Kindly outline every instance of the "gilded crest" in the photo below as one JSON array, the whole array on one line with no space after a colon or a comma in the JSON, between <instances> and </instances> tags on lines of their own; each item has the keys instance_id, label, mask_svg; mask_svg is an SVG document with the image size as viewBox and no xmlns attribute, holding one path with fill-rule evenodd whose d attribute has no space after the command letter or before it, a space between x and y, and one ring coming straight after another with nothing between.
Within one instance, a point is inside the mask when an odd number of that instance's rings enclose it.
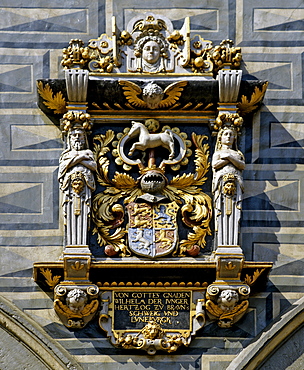
<instances>
[{"instance_id":1,"label":"gilded crest","mask_svg":"<svg viewBox=\"0 0 304 370\"><path fill-rule=\"evenodd\" d=\"M138 203L132 202L127 206L130 220L128 232L129 248L136 254L152 258L167 255L175 249L178 237L176 217L179 207L176 202L150 204L152 203Z\"/></svg>"},{"instance_id":2,"label":"gilded crest","mask_svg":"<svg viewBox=\"0 0 304 370\"><path fill-rule=\"evenodd\" d=\"M208 145L203 143L205 136L193 134L191 142L186 134L175 127L166 126L162 127L156 119L147 119L144 123L132 121L132 128L125 128L124 132L116 135L109 129L105 135L95 136L95 157L98 164L97 180L105 189L93 199L93 209L92 218L95 224L93 231L97 235L97 239L100 246L105 248L106 255L111 256L119 255L124 256L133 254L150 258L155 258L170 255L197 255L206 243L206 236L211 233L209 225L211 218L211 199L202 191L201 187L207 179L205 176L209 168L208 155ZM196 173L185 173L169 178L165 167L170 166L170 170L177 171L183 166L187 166L192 153L191 146L195 147L195 157ZM136 178L128 174L116 171L113 180L108 177L110 162L110 153L114 156L116 165L123 166L124 171L138 171L140 175ZM180 213L182 221L189 230L188 237L179 241L177 222L177 214ZM128 213L128 220L124 214Z\"/></svg>"}]
</instances>

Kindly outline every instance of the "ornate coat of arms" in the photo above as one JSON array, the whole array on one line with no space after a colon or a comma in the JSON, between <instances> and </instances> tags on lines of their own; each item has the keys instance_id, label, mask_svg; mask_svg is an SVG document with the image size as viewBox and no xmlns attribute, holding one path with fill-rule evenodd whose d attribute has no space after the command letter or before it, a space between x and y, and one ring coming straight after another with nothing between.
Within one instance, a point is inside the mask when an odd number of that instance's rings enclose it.
<instances>
[{"instance_id":1,"label":"ornate coat of arms","mask_svg":"<svg viewBox=\"0 0 304 370\"><path fill-rule=\"evenodd\" d=\"M160 133L155 132L161 127L156 119L147 119L144 124L137 122L133 122L131 129L126 128L124 133L118 133L114 141L115 135L111 129L104 135L98 135L94 137L97 166L97 180L99 184L105 187L104 191L96 195L92 203L93 211L92 216L95 226L93 233L97 233L97 239L100 246L104 246L106 255L111 256L117 255L124 256L133 254L153 258L164 256L172 254L176 256L197 255L206 242L206 237L210 232L209 224L212 212L211 199L199 186L204 184L207 178L205 176L209 169L208 154L208 144L204 144L205 136L193 133L192 141L188 140L187 134L174 127L164 126ZM190 147L196 146L195 155L196 173L191 173L175 176L169 181L166 175L166 166L170 165L171 169L179 170L182 165L186 166L192 153ZM138 169L139 175L136 179L129 174L117 172L112 180L108 176L110 161L106 155L110 152L109 143L112 143L112 154L116 164L122 165L125 170ZM192 229L187 238L177 243L178 238L177 215L180 211L184 225ZM161 158L157 152L164 148L169 152L169 159ZM129 223L124 227L126 209L128 213ZM138 157L133 160L133 154L136 149ZM138 159L139 152L143 152L142 156ZM149 152L147 160L145 151ZM164 134L161 142L160 135ZM128 239L124 236L128 232Z\"/></svg>"},{"instance_id":2,"label":"ornate coat of arms","mask_svg":"<svg viewBox=\"0 0 304 370\"><path fill-rule=\"evenodd\" d=\"M128 232L129 248L136 254L148 257L158 257L166 255L173 251L176 246L178 237L177 228L177 223L176 218L179 207L176 202L150 204L152 203L138 203L132 202L127 206L129 214L129 227Z\"/></svg>"}]
</instances>

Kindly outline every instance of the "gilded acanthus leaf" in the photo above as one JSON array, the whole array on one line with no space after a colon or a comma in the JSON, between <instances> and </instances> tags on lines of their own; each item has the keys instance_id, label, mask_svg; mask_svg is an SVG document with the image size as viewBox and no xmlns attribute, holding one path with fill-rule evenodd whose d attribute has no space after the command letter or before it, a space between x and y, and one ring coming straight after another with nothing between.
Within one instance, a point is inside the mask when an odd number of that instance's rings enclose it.
<instances>
[{"instance_id":1,"label":"gilded acanthus leaf","mask_svg":"<svg viewBox=\"0 0 304 370\"><path fill-rule=\"evenodd\" d=\"M193 141L196 147L195 154L196 159L195 160L196 170L195 174L189 173L191 174L186 174L175 176L169 183L169 185L177 189L183 189L185 192L185 188L188 187L190 193L191 192L189 186L199 186L204 184L207 179L205 176L209 170L210 164L208 160L209 158L209 144L203 144L203 141L208 137L203 135L198 135L193 132L192 137Z\"/></svg>"},{"instance_id":2,"label":"gilded acanthus leaf","mask_svg":"<svg viewBox=\"0 0 304 370\"><path fill-rule=\"evenodd\" d=\"M242 115L249 113L253 111L258 108L258 105L262 100L265 94L268 85L268 81L263 84L261 91L257 85L254 89L254 91L249 100L246 96L242 95L241 97L241 101L242 102L238 103L238 107Z\"/></svg>"},{"instance_id":3,"label":"gilded acanthus leaf","mask_svg":"<svg viewBox=\"0 0 304 370\"><path fill-rule=\"evenodd\" d=\"M187 174L183 173L183 174L181 177L180 175L173 177L173 178L170 182L170 186L172 186L176 188L184 188L193 185L195 182L195 175L191 173Z\"/></svg>"},{"instance_id":4,"label":"gilded acanthus leaf","mask_svg":"<svg viewBox=\"0 0 304 370\"><path fill-rule=\"evenodd\" d=\"M94 137L93 150L95 160L98 164L97 179L100 185L106 186L111 185L111 181L109 180L108 175L109 160L104 156L110 149L107 145L111 143L115 136L113 130L108 130L105 135L100 134Z\"/></svg>"},{"instance_id":5,"label":"gilded acanthus leaf","mask_svg":"<svg viewBox=\"0 0 304 370\"><path fill-rule=\"evenodd\" d=\"M187 250L190 250L195 244L204 249L206 242L206 235L210 235L211 231L209 225L212 214L212 202L209 196L202 191L199 186L203 185L206 180L205 176L208 170L210 165L208 160L209 156L209 145L202 142L208 137L201 135L197 135L193 133L192 138L196 146L195 155L196 173L184 174L176 176L172 179L166 187L163 192L171 201L175 201L178 203L184 203L181 209L182 219L185 224L193 229L194 233L189 233L187 240L182 240L180 244L179 256L184 256Z\"/></svg>"},{"instance_id":6,"label":"gilded acanthus leaf","mask_svg":"<svg viewBox=\"0 0 304 370\"><path fill-rule=\"evenodd\" d=\"M108 222L112 221L115 217L112 212L111 207L114 204L121 198L121 195L118 191L115 195L113 191L109 194L105 193L100 193L95 196L93 202L92 206L93 212L92 217L94 222L98 227L104 225L103 221Z\"/></svg>"},{"instance_id":7,"label":"gilded acanthus leaf","mask_svg":"<svg viewBox=\"0 0 304 370\"><path fill-rule=\"evenodd\" d=\"M130 189L135 187L136 185L137 187L138 182L135 180L129 175L125 173L120 173L116 172L112 182L114 186L120 189Z\"/></svg>"},{"instance_id":8,"label":"gilded acanthus leaf","mask_svg":"<svg viewBox=\"0 0 304 370\"><path fill-rule=\"evenodd\" d=\"M53 277L52 274L51 270L47 268L47 269L40 268L40 270L41 274L45 277L46 281L46 282L50 287L52 289L59 283L61 276L57 275Z\"/></svg>"},{"instance_id":9,"label":"gilded acanthus leaf","mask_svg":"<svg viewBox=\"0 0 304 370\"><path fill-rule=\"evenodd\" d=\"M266 269L264 268L260 270L258 269L255 270L252 276L251 276L247 274L246 275L244 281L247 285L251 286L255 283L258 278L263 272Z\"/></svg>"},{"instance_id":10,"label":"gilded acanthus leaf","mask_svg":"<svg viewBox=\"0 0 304 370\"><path fill-rule=\"evenodd\" d=\"M93 230L93 235L97 233L97 240L99 245L101 246L112 245L115 251L121 254L119 255L123 257L130 255L130 254L124 242L124 238L126 233L126 230L122 228L118 228L113 234L110 234L110 227L100 225L99 227L95 227Z\"/></svg>"},{"instance_id":11,"label":"gilded acanthus leaf","mask_svg":"<svg viewBox=\"0 0 304 370\"><path fill-rule=\"evenodd\" d=\"M203 185L206 180L205 176L209 170L210 164L208 160L209 158L209 145L207 144L203 144L204 139L208 139L207 136L202 135L198 135L194 133L192 133L192 138L194 143L197 148L195 152L196 160L195 158L196 172L196 178L195 178L198 183L195 184L198 185Z\"/></svg>"},{"instance_id":12,"label":"gilded acanthus leaf","mask_svg":"<svg viewBox=\"0 0 304 370\"><path fill-rule=\"evenodd\" d=\"M54 110L55 115L56 114L62 114L66 112L67 112L66 106L66 102L61 91L58 92L54 95L52 90L49 84L47 84L44 86L42 81L38 81L37 84L38 92L44 101L43 102L48 108Z\"/></svg>"},{"instance_id":13,"label":"gilded acanthus leaf","mask_svg":"<svg viewBox=\"0 0 304 370\"><path fill-rule=\"evenodd\" d=\"M198 226L194 226L193 229L194 233L189 233L188 236L187 240L182 240L180 243L180 251L179 256L184 256L186 251L190 249L195 245L197 245L202 248L204 248L206 244L206 240L205 239L207 235L211 235L211 230L209 226L202 228Z\"/></svg>"}]
</instances>

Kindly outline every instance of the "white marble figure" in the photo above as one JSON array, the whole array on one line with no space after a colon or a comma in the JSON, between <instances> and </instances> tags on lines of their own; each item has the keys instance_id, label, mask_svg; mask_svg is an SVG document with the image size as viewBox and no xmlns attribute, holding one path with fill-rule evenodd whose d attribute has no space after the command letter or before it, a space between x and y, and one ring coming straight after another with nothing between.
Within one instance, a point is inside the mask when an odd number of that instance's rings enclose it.
<instances>
[{"instance_id":1,"label":"white marble figure","mask_svg":"<svg viewBox=\"0 0 304 370\"><path fill-rule=\"evenodd\" d=\"M136 43L135 48L135 55L139 56L138 62L142 64L137 67L143 72L150 73L164 72L165 68L163 58L166 53L164 52L167 48L164 38L159 35L153 36L149 35L143 37Z\"/></svg>"},{"instance_id":2,"label":"white marble figure","mask_svg":"<svg viewBox=\"0 0 304 370\"><path fill-rule=\"evenodd\" d=\"M237 149L237 134L234 127L226 126L219 131L215 151L212 158L213 180L213 184L212 189L214 196L215 228L217 237L217 246L238 245L239 231L239 223L241 215L242 200L243 186L242 171L245 167L244 155Z\"/></svg>"},{"instance_id":3,"label":"white marble figure","mask_svg":"<svg viewBox=\"0 0 304 370\"><path fill-rule=\"evenodd\" d=\"M134 138L138 133L139 137L138 142L135 142L132 146L128 154L131 156L136 149L141 151L145 151L147 149L155 148L161 146L169 150L170 154L168 159L170 160L174 158L174 139L173 132L168 129L163 132L159 133L152 133L150 134L148 130L142 123L138 122L132 121L132 125L131 129L128 134L129 138Z\"/></svg>"},{"instance_id":4,"label":"white marble figure","mask_svg":"<svg viewBox=\"0 0 304 370\"><path fill-rule=\"evenodd\" d=\"M88 149L86 134L83 128L73 128L68 135L68 148L61 154L60 161L58 179L60 184L60 188L63 193L63 199L62 204L64 212L65 224L65 245L87 245L87 237L89 220L91 208L91 194L95 189L95 182L93 174L97 167L92 151Z\"/></svg>"}]
</instances>

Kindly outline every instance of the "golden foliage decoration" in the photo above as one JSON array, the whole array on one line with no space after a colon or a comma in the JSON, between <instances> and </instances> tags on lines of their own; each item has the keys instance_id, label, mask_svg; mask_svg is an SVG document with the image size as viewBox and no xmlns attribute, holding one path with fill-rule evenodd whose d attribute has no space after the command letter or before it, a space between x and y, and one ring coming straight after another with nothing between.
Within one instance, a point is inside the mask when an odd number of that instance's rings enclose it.
<instances>
[{"instance_id":1,"label":"golden foliage decoration","mask_svg":"<svg viewBox=\"0 0 304 370\"><path fill-rule=\"evenodd\" d=\"M125 173L120 173L116 172L113 179L109 179L108 172L110 161L106 158L105 154L110 150L108 146L115 137L113 130L108 130L105 135L96 135L94 138L94 153L95 159L98 165L97 176L97 180L99 184L105 187L105 190L94 197L92 205L92 218L95 225L93 230L93 234L97 234L97 240L100 246L112 245L117 252L122 256L131 255L125 244L125 238L126 230L123 228L116 229L114 233L110 232L114 225L120 224L122 220L117 218L117 212L114 211L120 206L116 203L123 197L125 198L124 202L128 203L136 199L136 197L142 194L141 190L138 186L138 181L134 180L131 176ZM118 216L124 216L121 211Z\"/></svg>"},{"instance_id":2,"label":"golden foliage decoration","mask_svg":"<svg viewBox=\"0 0 304 370\"><path fill-rule=\"evenodd\" d=\"M208 227L202 228L198 226L194 226L193 229L194 233L189 233L187 239L180 242L180 256L184 256L187 250L191 249L194 245L198 245L199 247L204 248L206 243L205 239L207 235L211 235L211 229Z\"/></svg>"},{"instance_id":3,"label":"golden foliage decoration","mask_svg":"<svg viewBox=\"0 0 304 370\"><path fill-rule=\"evenodd\" d=\"M45 277L46 281L46 282L52 290L53 290L55 286L59 283L61 277L60 275L52 276L52 272L51 270L47 268L47 269L40 268L40 270L41 274Z\"/></svg>"},{"instance_id":4,"label":"golden foliage decoration","mask_svg":"<svg viewBox=\"0 0 304 370\"><path fill-rule=\"evenodd\" d=\"M246 275L244 281L247 285L251 286L255 283L258 278L265 270L265 268L261 269L256 269L253 274L252 276L251 276L247 274Z\"/></svg>"},{"instance_id":5,"label":"golden foliage decoration","mask_svg":"<svg viewBox=\"0 0 304 370\"><path fill-rule=\"evenodd\" d=\"M94 137L93 150L95 161L98 163L97 180L101 186L108 186L111 182L108 177L108 171L109 161L104 155L111 149L107 145L111 143L115 136L113 130L108 130L105 135L100 134Z\"/></svg>"},{"instance_id":6,"label":"golden foliage decoration","mask_svg":"<svg viewBox=\"0 0 304 370\"><path fill-rule=\"evenodd\" d=\"M66 103L66 101L61 91L57 92L54 96L52 89L48 83L44 86L42 81L37 81L37 86L39 95L42 97L44 105L46 105L49 109L53 110L55 114L63 114L67 112Z\"/></svg>"},{"instance_id":7,"label":"golden foliage decoration","mask_svg":"<svg viewBox=\"0 0 304 370\"><path fill-rule=\"evenodd\" d=\"M98 166L97 175L97 179L100 185L104 186L105 190L94 197L92 205L92 218L95 225L93 230L93 234L97 234L97 239L100 246L112 245L115 251L119 253L121 257L131 254L126 246L125 237L126 231L123 227L118 228L123 221L123 208L119 203L123 197L125 204L135 201L137 197L143 194L138 180L127 174L116 172L112 180L108 176L110 160L105 156L110 150L108 146L114 138L114 134L112 130L108 130L105 135L98 135L94 137L94 155ZM188 236L187 240L181 240L180 249L174 253L183 256L195 245L205 248L206 240L206 235L211 235L211 230L209 226L212 214L212 202L210 197L201 190L199 186L203 185L207 179L206 175L210 166L209 159L209 145L202 142L208 137L201 135L197 135L193 133L192 136L193 141L196 146L195 155L195 161L196 169L195 173L183 174L174 177L162 191L163 195L176 202L182 205L182 221L193 230ZM114 233L112 231L113 228L117 228Z\"/></svg>"},{"instance_id":8,"label":"golden foliage decoration","mask_svg":"<svg viewBox=\"0 0 304 370\"><path fill-rule=\"evenodd\" d=\"M207 178L205 176L209 170L210 164L208 160L209 156L209 148L208 144L203 144L203 142L208 136L197 135L193 132L192 137L193 141L196 147L195 154L195 160L196 170L195 174L185 174L176 176L170 181L168 186L165 188L164 193L171 201L175 201L179 203L183 201L184 205L182 208L182 219L185 224L193 229L194 233L189 233L187 240L181 240L180 245L179 256L184 256L187 250L191 249L196 244L203 248L206 244L206 235L212 234L209 225L212 215L212 203L211 198L198 187L204 184Z\"/></svg>"},{"instance_id":9,"label":"golden foliage decoration","mask_svg":"<svg viewBox=\"0 0 304 370\"><path fill-rule=\"evenodd\" d=\"M267 87L269 82L265 82L263 85L261 90L260 90L257 85L254 89L254 91L249 100L246 96L242 95L241 98L241 102L238 103L238 107L242 115L248 114L258 108L258 105L262 100L266 92Z\"/></svg>"}]
</instances>

